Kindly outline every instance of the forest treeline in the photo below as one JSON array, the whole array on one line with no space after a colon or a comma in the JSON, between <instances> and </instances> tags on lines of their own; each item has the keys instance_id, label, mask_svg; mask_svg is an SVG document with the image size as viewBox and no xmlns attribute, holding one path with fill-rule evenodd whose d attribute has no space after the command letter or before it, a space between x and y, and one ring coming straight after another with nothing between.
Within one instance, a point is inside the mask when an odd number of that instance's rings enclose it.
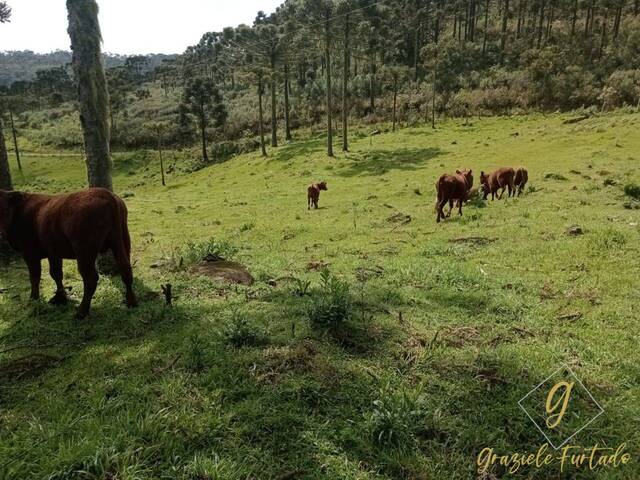
<instances>
[{"instance_id":1,"label":"forest treeline","mask_svg":"<svg viewBox=\"0 0 640 480\"><path fill-rule=\"evenodd\" d=\"M27 50L22 51L8 51L0 52L0 86L9 86L17 82L31 82L37 78L38 72L63 67L67 68L72 59L71 52L59 50L48 53L37 53ZM106 53L103 56L104 61L107 68L112 68L124 65L129 56ZM175 55L154 54L145 56L148 61L146 62L149 72L162 64L163 60L168 59L175 58Z\"/></svg>"},{"instance_id":2,"label":"forest treeline","mask_svg":"<svg viewBox=\"0 0 640 480\"><path fill-rule=\"evenodd\" d=\"M640 107L640 0L287 0L272 14L258 13L253 23L204 34L201 41L176 58L167 58L149 68L150 58L130 57L107 71L113 144L125 146L155 145L159 135L166 145L201 145L204 162L248 149L272 147L290 139L300 127L322 128L327 134L327 154L333 155L334 137L341 137L341 147L348 150L349 124L389 122L394 129L397 123L435 122L439 116L466 116L586 108L609 109L623 106ZM57 67L39 71L33 81L20 81L2 89L3 96L25 127L44 124L52 118L28 116L25 112L54 108L53 120L72 114L73 86L69 69ZM73 142L80 141L79 132L55 137Z\"/></svg>"}]
</instances>

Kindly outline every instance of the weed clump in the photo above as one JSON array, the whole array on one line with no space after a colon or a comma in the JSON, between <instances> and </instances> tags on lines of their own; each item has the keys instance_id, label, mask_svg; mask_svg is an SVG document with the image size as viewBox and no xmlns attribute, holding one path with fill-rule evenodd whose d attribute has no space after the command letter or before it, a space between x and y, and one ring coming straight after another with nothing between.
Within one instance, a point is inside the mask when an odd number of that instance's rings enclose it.
<instances>
[{"instance_id":1,"label":"weed clump","mask_svg":"<svg viewBox=\"0 0 640 480\"><path fill-rule=\"evenodd\" d=\"M633 183L629 184L627 184L624 189L625 194L633 199L638 200L640 201L640 185Z\"/></svg>"},{"instance_id":2,"label":"weed clump","mask_svg":"<svg viewBox=\"0 0 640 480\"><path fill-rule=\"evenodd\" d=\"M172 255L172 265L174 270L181 270L187 267L206 261L212 262L222 260L228 260L234 257L238 251L236 247L225 241L218 241L210 239L206 241L197 243L191 241L181 248L175 249Z\"/></svg>"},{"instance_id":3,"label":"weed clump","mask_svg":"<svg viewBox=\"0 0 640 480\"><path fill-rule=\"evenodd\" d=\"M330 273L328 269L323 269L321 273L321 278L320 289L312 297L307 309L307 316L311 323L317 326L330 327L336 327L342 324L351 318L353 307L352 297L350 291L348 283L341 280Z\"/></svg>"},{"instance_id":4,"label":"weed clump","mask_svg":"<svg viewBox=\"0 0 640 480\"><path fill-rule=\"evenodd\" d=\"M221 332L227 344L231 345L237 348L260 345L265 342L265 334L260 330L251 324L244 314L236 310L232 315L230 320L225 324Z\"/></svg>"},{"instance_id":5,"label":"weed clump","mask_svg":"<svg viewBox=\"0 0 640 480\"><path fill-rule=\"evenodd\" d=\"M404 389L397 391L392 390L388 383L379 392L379 396L373 403L373 410L365 414L366 429L374 441L380 445L395 447L412 445L415 440L416 435L425 428L425 419L427 413L424 396L419 388L410 390Z\"/></svg>"}]
</instances>

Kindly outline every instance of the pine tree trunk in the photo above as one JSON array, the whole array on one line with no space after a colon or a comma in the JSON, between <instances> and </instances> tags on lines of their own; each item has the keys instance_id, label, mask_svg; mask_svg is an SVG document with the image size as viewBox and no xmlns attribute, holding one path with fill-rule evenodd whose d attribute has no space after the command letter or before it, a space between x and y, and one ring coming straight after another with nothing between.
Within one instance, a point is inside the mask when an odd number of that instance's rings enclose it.
<instances>
[{"instance_id":1,"label":"pine tree trunk","mask_svg":"<svg viewBox=\"0 0 640 480\"><path fill-rule=\"evenodd\" d=\"M275 75L276 77L275 64L275 54L273 51L271 54L271 80L270 84L271 96L271 147L278 147L277 132L277 119L276 86L276 82Z\"/></svg>"},{"instance_id":2,"label":"pine tree trunk","mask_svg":"<svg viewBox=\"0 0 640 480\"><path fill-rule=\"evenodd\" d=\"M262 156L266 157L267 155L265 143L264 125L263 112L263 96L264 90L262 77L260 76L258 81L259 83L258 89L259 105L259 130L261 149Z\"/></svg>"},{"instance_id":3,"label":"pine tree trunk","mask_svg":"<svg viewBox=\"0 0 640 480\"><path fill-rule=\"evenodd\" d=\"M503 15L502 19L501 40L501 56L503 59L506 46L507 34L508 23L509 11L509 0L504 0Z\"/></svg>"},{"instance_id":4,"label":"pine tree trunk","mask_svg":"<svg viewBox=\"0 0 640 480\"><path fill-rule=\"evenodd\" d=\"M208 165L209 161L209 158L207 150L207 141L206 130L207 124L206 119L206 115L204 111L204 107L201 107L199 123L200 123L201 134L202 150L203 162Z\"/></svg>"},{"instance_id":5,"label":"pine tree trunk","mask_svg":"<svg viewBox=\"0 0 640 480\"><path fill-rule=\"evenodd\" d=\"M483 36L483 47L482 51L484 56L486 53L487 42L488 34L489 11L490 5L490 0L486 0L485 9L484 33Z\"/></svg>"},{"instance_id":6,"label":"pine tree trunk","mask_svg":"<svg viewBox=\"0 0 640 480\"><path fill-rule=\"evenodd\" d=\"M98 6L95 0L67 0L67 5L69 25L68 29L73 55L72 61L75 79L77 84L81 126L83 130L89 186L112 189L112 162L110 150L109 100L101 49L102 40L98 18Z\"/></svg>"},{"instance_id":7,"label":"pine tree trunk","mask_svg":"<svg viewBox=\"0 0 640 480\"><path fill-rule=\"evenodd\" d=\"M608 19L608 15L609 11L605 7L604 14L602 23L601 36L599 50L599 54L598 52L599 57L602 57L604 49L606 45L606 31Z\"/></svg>"},{"instance_id":8,"label":"pine tree trunk","mask_svg":"<svg viewBox=\"0 0 640 480\"><path fill-rule=\"evenodd\" d=\"M397 101L398 83L398 79L397 76L394 80L393 104L393 122L392 131L394 132L396 131L397 115Z\"/></svg>"},{"instance_id":9,"label":"pine tree trunk","mask_svg":"<svg viewBox=\"0 0 640 480\"><path fill-rule=\"evenodd\" d=\"M328 10L325 15L325 59L326 65L325 69L326 77L326 104L327 126L327 154L329 157L333 157L333 135L332 102L331 68L330 41L330 15Z\"/></svg>"},{"instance_id":10,"label":"pine tree trunk","mask_svg":"<svg viewBox=\"0 0 640 480\"><path fill-rule=\"evenodd\" d=\"M343 128L342 137L342 150L347 153L349 145L348 138L348 122L349 118L348 111L348 90L349 68L349 50L350 46L349 42L350 30L350 17L348 13L345 18L344 42L343 61L343 74L342 97L342 130Z\"/></svg>"},{"instance_id":11,"label":"pine tree trunk","mask_svg":"<svg viewBox=\"0 0 640 480\"><path fill-rule=\"evenodd\" d=\"M370 114L373 114L375 111L375 87L376 87L375 83L375 79L374 77L376 73L375 56L375 52L373 52L370 60L369 85Z\"/></svg>"},{"instance_id":12,"label":"pine tree trunk","mask_svg":"<svg viewBox=\"0 0 640 480\"><path fill-rule=\"evenodd\" d=\"M619 0L618 4L616 8L616 15L614 25L614 29L613 36L614 40L618 38L620 31L621 24L623 11L625 6L626 0Z\"/></svg>"},{"instance_id":13,"label":"pine tree trunk","mask_svg":"<svg viewBox=\"0 0 640 480\"><path fill-rule=\"evenodd\" d=\"M544 20L545 16L545 12L546 0L541 0L539 14L538 34L537 45L537 49L541 48L543 35Z\"/></svg>"},{"instance_id":14,"label":"pine tree trunk","mask_svg":"<svg viewBox=\"0 0 640 480\"><path fill-rule=\"evenodd\" d=\"M161 172L162 186L166 186L165 175L162 146L162 135L160 132L158 135L158 149L160 165Z\"/></svg>"},{"instance_id":15,"label":"pine tree trunk","mask_svg":"<svg viewBox=\"0 0 640 480\"><path fill-rule=\"evenodd\" d=\"M292 139L290 123L290 109L289 92L290 88L289 73L289 66L287 63L284 68L284 73L285 77L284 82L284 104L285 127L285 138L287 142L290 142Z\"/></svg>"},{"instance_id":16,"label":"pine tree trunk","mask_svg":"<svg viewBox=\"0 0 640 480\"><path fill-rule=\"evenodd\" d=\"M8 154L4 135L3 130L3 125L2 118L0 118L0 190L5 190L9 191L13 190L11 175L8 160Z\"/></svg>"},{"instance_id":17,"label":"pine tree trunk","mask_svg":"<svg viewBox=\"0 0 640 480\"><path fill-rule=\"evenodd\" d=\"M17 134L14 121L13 114L12 110L9 110L11 126L12 133L14 146L14 150L16 157L17 165L20 172L22 172L22 167L19 147L17 139Z\"/></svg>"}]
</instances>

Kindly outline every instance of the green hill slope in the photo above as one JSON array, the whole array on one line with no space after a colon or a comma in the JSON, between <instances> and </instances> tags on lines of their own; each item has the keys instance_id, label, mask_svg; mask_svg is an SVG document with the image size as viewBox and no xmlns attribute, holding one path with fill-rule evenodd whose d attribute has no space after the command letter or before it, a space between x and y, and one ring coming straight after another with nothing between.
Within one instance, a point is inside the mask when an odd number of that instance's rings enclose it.
<instances>
[{"instance_id":1,"label":"green hill slope","mask_svg":"<svg viewBox=\"0 0 640 480\"><path fill-rule=\"evenodd\" d=\"M639 182L640 116L617 113L567 125L561 115L482 119L466 126L451 120L435 131L426 127L355 139L351 152L329 160L323 153L323 137L295 143L271 151L267 160L251 154L193 173L180 173L188 153L169 152L168 188L161 188L155 154L142 152L116 155L116 188L129 204L136 286L143 304L135 312L124 309L119 279L102 278L90 320L74 322L73 307L58 309L43 303L29 303L27 270L18 259L0 271L0 465L8 478L187 478L191 479L298 478L477 478L476 455L487 446L501 453L536 451L545 440L518 406L518 400L563 364L569 365L607 412L571 442L579 445L638 446L637 310L640 210L623 194L624 185ZM436 225L434 184L440 174L471 167L476 175L504 165L529 167L530 187L522 198L467 205L463 215ZM23 177L14 172L18 189L66 192L83 186L85 176L80 156L26 157ZM244 264L257 280L253 286L232 286L194 274L192 267L209 253ZM330 330L309 322L310 307L324 301L337 307L351 305L351 319ZM322 295L319 268L324 265L350 288L349 301L337 290L329 300ZM306 186L321 179L329 183L316 212L306 210ZM575 468L560 474L554 465L520 472L526 478L574 478ZM83 290L74 264L65 264L66 281L76 302ZM637 463L607 473L602 478L630 478L640 474ZM176 298L174 308L164 307L159 286L171 282ZM54 283L45 277L42 291L51 295ZM571 225L579 225L584 235L567 235Z\"/></svg>"}]
</instances>

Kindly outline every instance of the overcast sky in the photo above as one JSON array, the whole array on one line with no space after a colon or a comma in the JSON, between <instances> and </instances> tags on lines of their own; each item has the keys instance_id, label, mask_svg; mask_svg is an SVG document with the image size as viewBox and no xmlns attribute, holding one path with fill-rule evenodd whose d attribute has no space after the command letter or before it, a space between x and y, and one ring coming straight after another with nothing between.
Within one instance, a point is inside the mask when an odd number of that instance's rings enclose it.
<instances>
[{"instance_id":1,"label":"overcast sky","mask_svg":"<svg viewBox=\"0 0 640 480\"><path fill-rule=\"evenodd\" d=\"M204 32L220 30L227 26L236 26L242 23L251 24L259 9L271 14L283 0L98 0L105 52L123 54L168 53L182 53L187 46L197 43ZM36 52L47 52L58 49L69 50L69 39L67 33L66 0L7 0L13 11L11 23L0 25L0 50L32 50Z\"/></svg>"}]
</instances>

